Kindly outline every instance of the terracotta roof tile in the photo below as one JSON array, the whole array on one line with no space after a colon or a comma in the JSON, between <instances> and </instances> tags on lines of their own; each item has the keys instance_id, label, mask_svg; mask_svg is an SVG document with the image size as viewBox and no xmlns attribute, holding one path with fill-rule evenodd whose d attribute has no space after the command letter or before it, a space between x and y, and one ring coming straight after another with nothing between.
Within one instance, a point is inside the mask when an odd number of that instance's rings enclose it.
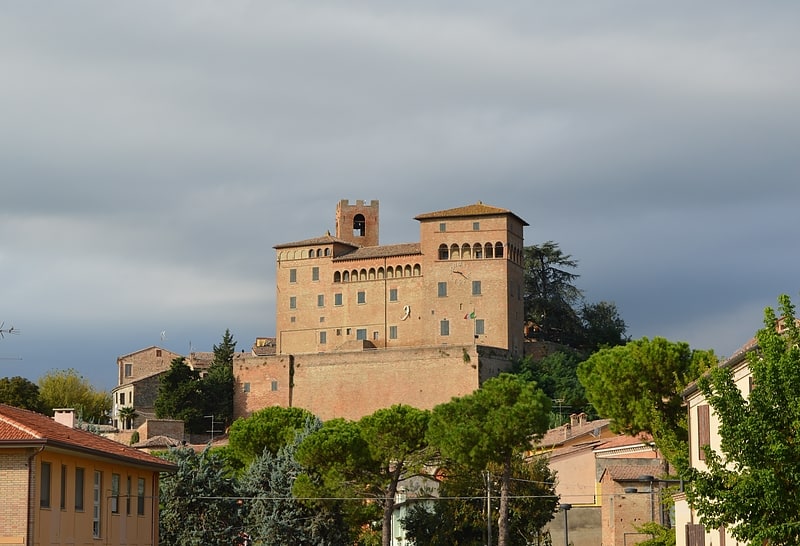
<instances>
[{"instance_id":1,"label":"terracotta roof tile","mask_svg":"<svg viewBox=\"0 0 800 546\"><path fill-rule=\"evenodd\" d=\"M647 475L651 475L657 477L663 472L662 462L658 459L651 459L652 462L633 465L631 464L609 466L606 470L614 481L643 481L638 478Z\"/></svg>"},{"instance_id":2,"label":"terracotta roof tile","mask_svg":"<svg viewBox=\"0 0 800 546\"><path fill-rule=\"evenodd\" d=\"M319 237L293 242L279 244L272 247L276 249L290 248L306 246L332 244L337 244L335 243L346 245L354 248L358 247L351 242L338 238L327 233L326 235Z\"/></svg>"},{"instance_id":3,"label":"terracotta roof tile","mask_svg":"<svg viewBox=\"0 0 800 546\"><path fill-rule=\"evenodd\" d=\"M169 462L101 436L82 430L63 425L44 415L0 403L0 448L5 444L17 444L27 442L60 447L108 459L120 460L130 464L166 471L174 471L175 465Z\"/></svg>"},{"instance_id":4,"label":"terracotta roof tile","mask_svg":"<svg viewBox=\"0 0 800 546\"><path fill-rule=\"evenodd\" d=\"M422 220L482 216L510 215L516 218L526 226L529 224L507 209L500 208L487 205L480 201L474 204L461 207L421 214L415 217L416 220Z\"/></svg>"},{"instance_id":5,"label":"terracotta roof tile","mask_svg":"<svg viewBox=\"0 0 800 546\"><path fill-rule=\"evenodd\" d=\"M539 443L543 447L563 444L565 442L589 434L596 435L596 432L605 428L610 424L610 419L601 419L593 421L588 421L580 425L567 427L563 426L554 429L550 429L544 436Z\"/></svg>"},{"instance_id":6,"label":"terracotta roof tile","mask_svg":"<svg viewBox=\"0 0 800 546\"><path fill-rule=\"evenodd\" d=\"M400 244L375 246L358 248L351 252L337 257L332 260L335 262L354 260L413 255L419 255L421 252L419 243L402 243Z\"/></svg>"}]
</instances>

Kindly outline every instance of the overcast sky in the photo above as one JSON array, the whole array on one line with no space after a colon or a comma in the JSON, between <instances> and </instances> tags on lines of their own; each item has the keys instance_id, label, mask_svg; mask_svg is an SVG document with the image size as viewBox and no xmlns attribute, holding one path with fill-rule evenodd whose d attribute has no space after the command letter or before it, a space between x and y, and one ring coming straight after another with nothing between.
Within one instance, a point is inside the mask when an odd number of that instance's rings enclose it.
<instances>
[{"instance_id":1,"label":"overcast sky","mask_svg":"<svg viewBox=\"0 0 800 546\"><path fill-rule=\"evenodd\" d=\"M334 232L335 204L341 199L380 199L382 244L419 241L417 214L482 202L511 210L527 221L526 245L552 240L578 261L578 284L589 302L614 301L634 338L661 336L729 356L760 328L764 309L785 292L800 302L798 235L800 111L800 4L789 2L537 2L244 2L5 2L0 18L0 317L23 333L0 340L0 377L22 375L34 381L51 368L75 368L101 389L115 386L117 357L155 344L180 353L211 350L229 327L240 348L249 349L256 336L274 336L274 245Z\"/></svg>"}]
</instances>

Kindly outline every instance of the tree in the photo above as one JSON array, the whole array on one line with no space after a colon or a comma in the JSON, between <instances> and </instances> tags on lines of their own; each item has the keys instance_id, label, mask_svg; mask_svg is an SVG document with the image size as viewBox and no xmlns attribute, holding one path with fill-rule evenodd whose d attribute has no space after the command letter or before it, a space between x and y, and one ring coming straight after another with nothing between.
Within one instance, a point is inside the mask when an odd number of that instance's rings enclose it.
<instances>
[{"instance_id":1,"label":"tree","mask_svg":"<svg viewBox=\"0 0 800 546\"><path fill-rule=\"evenodd\" d=\"M119 409L117 413L118 416L121 421L123 429L129 429L133 428L133 424L135 420L139 415L133 406L124 406Z\"/></svg>"},{"instance_id":2,"label":"tree","mask_svg":"<svg viewBox=\"0 0 800 546\"><path fill-rule=\"evenodd\" d=\"M238 419L230 426L228 450L233 465L244 468L266 451L274 455L282 448L293 441L297 433L305 428L310 420L316 419L314 415L304 409L295 407L287 408L272 406L255 412L248 417Z\"/></svg>"},{"instance_id":3,"label":"tree","mask_svg":"<svg viewBox=\"0 0 800 546\"><path fill-rule=\"evenodd\" d=\"M484 475L461 465L451 463L440 476L439 495L440 499L436 502L420 501L411 506L403 522L409 542L420 546L481 545L486 543L486 508L487 484ZM509 491L514 500L510 503L509 516L509 546L525 546L538 543L542 528L552 519L558 499L555 490L555 474L549 469L546 458L537 457L527 460L515 455L512 465L512 477ZM494 476L502 469L496 465L490 465L490 475Z\"/></svg>"},{"instance_id":4,"label":"tree","mask_svg":"<svg viewBox=\"0 0 800 546\"><path fill-rule=\"evenodd\" d=\"M429 412L405 405L395 405L388 408L380 409L356 422L342 421L329 422L318 431L308 436L298 449L298 459L308 470L307 475L298 483L309 495L362 497L371 500L373 505L382 510L381 541L384 546L392 544L391 524L398 484L402 481L418 474L428 457L426 438Z\"/></svg>"},{"instance_id":5,"label":"tree","mask_svg":"<svg viewBox=\"0 0 800 546\"><path fill-rule=\"evenodd\" d=\"M562 252L556 242L548 241L540 245L529 246L524 248L525 282L524 299L526 320L531 321L538 326L544 339L574 346L581 336L581 328L580 319L573 308L583 299L582 292L573 284L579 275L571 272L577 265L577 261Z\"/></svg>"},{"instance_id":6,"label":"tree","mask_svg":"<svg viewBox=\"0 0 800 546\"><path fill-rule=\"evenodd\" d=\"M536 361L531 356L527 356L515 364L515 372L527 381L533 381L548 397L554 403L552 409L555 413L551 413L549 428L554 428L563 424L565 419L561 409L566 409L567 413L581 411L591 415L595 415L595 410L588 402L584 388L577 377L577 369L582 359L578 352L570 349L565 350L550 354L540 360Z\"/></svg>"},{"instance_id":7,"label":"tree","mask_svg":"<svg viewBox=\"0 0 800 546\"><path fill-rule=\"evenodd\" d=\"M79 418L87 422L98 423L105 420L111 408L111 397L108 392L95 390L87 378L81 376L74 368L64 370L52 370L41 377L38 381L40 399L44 410L52 415L52 410L56 408L74 408Z\"/></svg>"},{"instance_id":8,"label":"tree","mask_svg":"<svg viewBox=\"0 0 800 546\"><path fill-rule=\"evenodd\" d=\"M717 367L698 381L698 387L717 416L719 423L720 451L705 447L706 470L693 469L687 494L690 504L697 510L701 522L708 528L725 526L737 540L749 543L777 546L800 544L800 538L800 419L800 334L793 304L787 295L778 297L782 318L777 318L773 309L767 308L764 314L764 327L756 333L757 347L747 355L753 385L747 398L735 384L732 367Z\"/></svg>"},{"instance_id":9,"label":"tree","mask_svg":"<svg viewBox=\"0 0 800 546\"><path fill-rule=\"evenodd\" d=\"M378 473L369 477L368 481L381 497L379 501L383 508L382 533L382 546L392 546L392 519L398 485L401 481L419 473L423 465L427 460L427 449L426 435L430 413L407 405L394 405L389 408L380 409L362 418L359 422L362 434L367 443L372 459L378 462Z\"/></svg>"},{"instance_id":10,"label":"tree","mask_svg":"<svg viewBox=\"0 0 800 546\"><path fill-rule=\"evenodd\" d=\"M629 340L626 336L627 326L621 317L615 304L611 302L602 301L597 303L583 304L580 311L580 317L583 328L584 346L587 351L594 352L603 347L611 347L624 344Z\"/></svg>"},{"instance_id":11,"label":"tree","mask_svg":"<svg viewBox=\"0 0 800 546\"><path fill-rule=\"evenodd\" d=\"M238 480L238 490L243 498L244 526L248 533L257 543L305 546L337 546L348 543L348 532L344 525L341 512L324 503L317 502L311 503L296 499L292 491L295 478L303 471L295 456L296 448L308 434L321 427L319 419L309 420L303 431L299 432L293 441L278 450L276 455L266 450L250 464Z\"/></svg>"},{"instance_id":12,"label":"tree","mask_svg":"<svg viewBox=\"0 0 800 546\"><path fill-rule=\"evenodd\" d=\"M642 432L649 432L668 460L679 468L686 466L688 453L688 432L686 412L683 406L682 391L704 372L716 364L717 360L712 351L692 350L685 342L671 342L663 338L657 337L650 341L647 337L619 346L602 349L578 366L578 377L586 391L586 396L601 416L612 419L612 429L634 436Z\"/></svg>"},{"instance_id":13,"label":"tree","mask_svg":"<svg viewBox=\"0 0 800 546\"><path fill-rule=\"evenodd\" d=\"M241 527L235 485L222 457L207 448L199 454L188 448L170 450L164 457L176 463L179 469L173 474L167 474L161 479L159 516L160 542L164 544L178 544L190 546L229 546L235 533Z\"/></svg>"},{"instance_id":14,"label":"tree","mask_svg":"<svg viewBox=\"0 0 800 546\"><path fill-rule=\"evenodd\" d=\"M207 374L202 381L203 398L206 403L205 414L214 416L228 426L232 422L233 413L234 379L232 364L235 352L236 344L230 331L226 329L220 344L212 346L214 357Z\"/></svg>"},{"instance_id":15,"label":"tree","mask_svg":"<svg viewBox=\"0 0 800 546\"><path fill-rule=\"evenodd\" d=\"M25 378L19 376L0 378L0 402L9 405L38 412L42 412L44 409L40 397L39 388L36 384Z\"/></svg>"},{"instance_id":16,"label":"tree","mask_svg":"<svg viewBox=\"0 0 800 546\"><path fill-rule=\"evenodd\" d=\"M511 374L503 374L487 381L474 393L434 407L430 420L428 438L431 444L439 448L442 456L477 471L486 470L492 463L500 466L500 501L498 515L498 546L509 546L509 496L512 466L515 455L529 447L532 440L542 436L548 427L550 401L544 393L533 384Z\"/></svg>"},{"instance_id":17,"label":"tree","mask_svg":"<svg viewBox=\"0 0 800 546\"><path fill-rule=\"evenodd\" d=\"M174 419L183 420L187 429L191 432L197 433L205 431L205 422L202 401L202 391L198 372L190 368L183 356L172 359L170 367L160 378L158 392L154 405L157 419Z\"/></svg>"}]
</instances>

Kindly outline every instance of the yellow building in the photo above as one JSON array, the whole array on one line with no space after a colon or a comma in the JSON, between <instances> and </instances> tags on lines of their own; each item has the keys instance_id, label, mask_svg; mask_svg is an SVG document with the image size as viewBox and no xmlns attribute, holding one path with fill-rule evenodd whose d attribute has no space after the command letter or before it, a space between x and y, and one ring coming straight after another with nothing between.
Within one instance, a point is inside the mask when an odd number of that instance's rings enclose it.
<instances>
[{"instance_id":1,"label":"yellow building","mask_svg":"<svg viewBox=\"0 0 800 546\"><path fill-rule=\"evenodd\" d=\"M33 546L70 546L101 545L156 546L158 542L158 507L159 473L175 471L175 466L167 461L72 426L72 412L56 412L60 422L43 415L0 403L0 544L23 544Z\"/></svg>"}]
</instances>

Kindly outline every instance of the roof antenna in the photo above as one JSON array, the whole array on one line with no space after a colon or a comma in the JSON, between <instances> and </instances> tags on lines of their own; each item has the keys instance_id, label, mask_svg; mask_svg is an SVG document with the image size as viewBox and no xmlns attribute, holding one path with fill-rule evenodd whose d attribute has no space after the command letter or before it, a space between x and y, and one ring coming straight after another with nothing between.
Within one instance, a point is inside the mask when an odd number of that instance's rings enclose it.
<instances>
[{"instance_id":1,"label":"roof antenna","mask_svg":"<svg viewBox=\"0 0 800 546\"><path fill-rule=\"evenodd\" d=\"M18 335L21 332L13 326L7 327L9 328L4 328L4 321L0 323L0 339L4 339L4 334Z\"/></svg>"}]
</instances>

